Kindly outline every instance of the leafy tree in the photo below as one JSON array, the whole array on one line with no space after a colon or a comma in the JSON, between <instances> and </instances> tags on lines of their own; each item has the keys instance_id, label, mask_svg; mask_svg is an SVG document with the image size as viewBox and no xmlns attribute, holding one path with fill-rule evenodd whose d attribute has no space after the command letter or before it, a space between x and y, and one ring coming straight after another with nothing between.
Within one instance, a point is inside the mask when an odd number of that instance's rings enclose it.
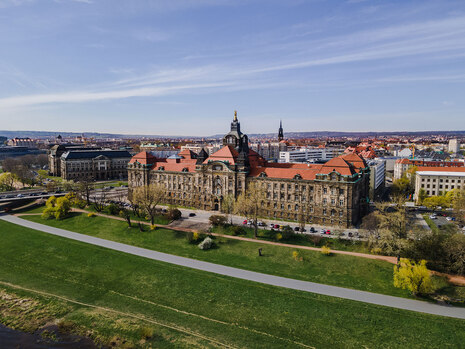
<instances>
[{"instance_id":1,"label":"leafy tree","mask_svg":"<svg viewBox=\"0 0 465 349\"><path fill-rule=\"evenodd\" d=\"M392 194L395 197L400 197L398 196L405 198L409 197L414 192L414 188L411 181L407 176L403 176L403 177L394 181L391 188Z\"/></svg>"},{"instance_id":2,"label":"leafy tree","mask_svg":"<svg viewBox=\"0 0 465 349\"><path fill-rule=\"evenodd\" d=\"M256 239L258 235L258 230L257 219L260 214L266 200L266 192L262 185L253 181L248 187L246 191L241 194L236 200L235 209L236 213L253 219L254 231L254 235Z\"/></svg>"},{"instance_id":3,"label":"leafy tree","mask_svg":"<svg viewBox=\"0 0 465 349\"><path fill-rule=\"evenodd\" d=\"M465 187L460 190L455 192L454 194L455 194L452 200L452 204L454 216L458 222L462 225L465 225Z\"/></svg>"},{"instance_id":4,"label":"leafy tree","mask_svg":"<svg viewBox=\"0 0 465 349\"><path fill-rule=\"evenodd\" d=\"M378 227L377 236L370 236L370 244L380 248L387 254L400 256L406 248L408 243L407 239L409 234L408 226L408 222L405 205L405 202L400 196L393 207L390 203L377 203L376 205L377 211L374 213L379 221Z\"/></svg>"},{"instance_id":5,"label":"leafy tree","mask_svg":"<svg viewBox=\"0 0 465 349\"><path fill-rule=\"evenodd\" d=\"M417 204L419 205L423 205L424 200L427 198L427 194L425 190L422 187L419 191L417 200Z\"/></svg>"},{"instance_id":6,"label":"leafy tree","mask_svg":"<svg viewBox=\"0 0 465 349\"><path fill-rule=\"evenodd\" d=\"M68 214L71 209L71 203L69 199L65 197L60 197L56 200L55 213L55 218L58 220L65 218Z\"/></svg>"},{"instance_id":7,"label":"leafy tree","mask_svg":"<svg viewBox=\"0 0 465 349\"><path fill-rule=\"evenodd\" d=\"M9 191L14 189L15 176L11 173L9 172L5 172L0 174L0 190L3 191Z\"/></svg>"},{"instance_id":8,"label":"leafy tree","mask_svg":"<svg viewBox=\"0 0 465 349\"><path fill-rule=\"evenodd\" d=\"M292 229L289 225L285 225L281 232L283 241L284 240L288 240L294 235L294 231Z\"/></svg>"},{"instance_id":9,"label":"leafy tree","mask_svg":"<svg viewBox=\"0 0 465 349\"><path fill-rule=\"evenodd\" d=\"M458 274L463 275L465 274L465 235L458 233L452 235L445 241L444 248L447 258L449 270L450 272Z\"/></svg>"},{"instance_id":10,"label":"leafy tree","mask_svg":"<svg viewBox=\"0 0 465 349\"><path fill-rule=\"evenodd\" d=\"M426 266L426 261L422 260L417 263L405 258L401 258L399 264L394 267L394 286L398 288L407 289L414 295L425 294L431 293L433 289L430 273Z\"/></svg>"},{"instance_id":11,"label":"leafy tree","mask_svg":"<svg viewBox=\"0 0 465 349\"><path fill-rule=\"evenodd\" d=\"M157 184L150 184L150 185L138 187L134 188L132 193L135 203L142 208L145 212L150 218L152 226L154 223L154 219L157 213L157 205L165 199L166 195L166 189L164 186Z\"/></svg>"},{"instance_id":12,"label":"leafy tree","mask_svg":"<svg viewBox=\"0 0 465 349\"><path fill-rule=\"evenodd\" d=\"M450 205L450 200L445 196L432 196L427 198L423 200L423 205L434 210L438 207L449 207Z\"/></svg>"}]
</instances>

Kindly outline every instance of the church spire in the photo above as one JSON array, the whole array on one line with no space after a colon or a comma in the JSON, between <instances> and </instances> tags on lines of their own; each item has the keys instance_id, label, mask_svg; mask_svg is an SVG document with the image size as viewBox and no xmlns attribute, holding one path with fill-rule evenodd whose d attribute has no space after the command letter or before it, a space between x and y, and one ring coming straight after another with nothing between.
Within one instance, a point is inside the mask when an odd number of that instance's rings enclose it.
<instances>
[{"instance_id":1,"label":"church spire","mask_svg":"<svg viewBox=\"0 0 465 349\"><path fill-rule=\"evenodd\" d=\"M284 138L282 124L282 120L280 120L280 126L278 132L278 141L282 141Z\"/></svg>"},{"instance_id":2,"label":"church spire","mask_svg":"<svg viewBox=\"0 0 465 349\"><path fill-rule=\"evenodd\" d=\"M234 113L234 117L233 121L236 122L238 121L237 116L237 112L235 109Z\"/></svg>"}]
</instances>

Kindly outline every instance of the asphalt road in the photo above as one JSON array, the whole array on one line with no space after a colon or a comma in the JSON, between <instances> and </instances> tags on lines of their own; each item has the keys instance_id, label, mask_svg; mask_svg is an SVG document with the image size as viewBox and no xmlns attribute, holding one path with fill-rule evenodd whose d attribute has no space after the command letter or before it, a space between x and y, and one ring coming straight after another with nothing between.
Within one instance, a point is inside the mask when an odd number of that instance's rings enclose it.
<instances>
[{"instance_id":1,"label":"asphalt road","mask_svg":"<svg viewBox=\"0 0 465 349\"><path fill-rule=\"evenodd\" d=\"M107 240L72 232L28 221L15 216L7 215L2 215L0 219L26 227L59 236L115 250L134 255L181 266L218 274L227 276L285 288L308 292L373 304L412 311L455 318L465 319L465 308L438 305L420 301L390 296L327 285L281 277L235 268L168 254Z\"/></svg>"}]
</instances>

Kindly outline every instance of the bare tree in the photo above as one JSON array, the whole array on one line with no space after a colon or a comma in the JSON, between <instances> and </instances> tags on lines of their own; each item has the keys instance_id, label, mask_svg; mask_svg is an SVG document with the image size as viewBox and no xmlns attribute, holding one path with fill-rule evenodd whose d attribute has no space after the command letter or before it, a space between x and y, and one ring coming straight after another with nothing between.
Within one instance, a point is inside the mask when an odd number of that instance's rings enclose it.
<instances>
[{"instance_id":1,"label":"bare tree","mask_svg":"<svg viewBox=\"0 0 465 349\"><path fill-rule=\"evenodd\" d=\"M235 211L239 214L248 217L252 217L254 229L254 235L256 239L258 232L258 228L257 221L260 214L264 205L266 198L266 191L260 183L252 182L242 194L237 198L235 206Z\"/></svg>"},{"instance_id":2,"label":"bare tree","mask_svg":"<svg viewBox=\"0 0 465 349\"><path fill-rule=\"evenodd\" d=\"M90 179L86 178L82 178L77 184L77 192L80 198L86 200L87 205L90 205L90 197L91 193L94 188L94 181Z\"/></svg>"},{"instance_id":3,"label":"bare tree","mask_svg":"<svg viewBox=\"0 0 465 349\"><path fill-rule=\"evenodd\" d=\"M138 187L134 188L132 193L133 199L147 214L150 218L152 226L154 223L154 219L157 213L157 205L165 199L166 195L166 190L164 186L159 184L150 184L150 185Z\"/></svg>"},{"instance_id":4,"label":"bare tree","mask_svg":"<svg viewBox=\"0 0 465 349\"><path fill-rule=\"evenodd\" d=\"M91 192L90 199L92 202L94 207L97 212L101 212L105 209L107 194L108 189L101 189L99 190L94 190Z\"/></svg>"}]
</instances>

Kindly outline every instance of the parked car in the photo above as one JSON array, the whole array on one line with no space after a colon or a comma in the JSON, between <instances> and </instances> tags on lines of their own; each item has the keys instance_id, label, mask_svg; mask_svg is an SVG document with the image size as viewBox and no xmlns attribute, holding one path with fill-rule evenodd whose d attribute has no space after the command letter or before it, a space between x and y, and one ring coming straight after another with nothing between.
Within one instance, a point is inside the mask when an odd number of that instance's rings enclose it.
<instances>
[{"instance_id":1,"label":"parked car","mask_svg":"<svg viewBox=\"0 0 465 349\"><path fill-rule=\"evenodd\" d=\"M314 227L310 227L309 230L311 233L315 233L316 231Z\"/></svg>"},{"instance_id":2,"label":"parked car","mask_svg":"<svg viewBox=\"0 0 465 349\"><path fill-rule=\"evenodd\" d=\"M429 218L435 220L433 219L437 219L437 216L434 214L433 214L429 216Z\"/></svg>"},{"instance_id":3,"label":"parked car","mask_svg":"<svg viewBox=\"0 0 465 349\"><path fill-rule=\"evenodd\" d=\"M262 222L260 221L256 224L261 227L266 225Z\"/></svg>"},{"instance_id":4,"label":"parked car","mask_svg":"<svg viewBox=\"0 0 465 349\"><path fill-rule=\"evenodd\" d=\"M248 223L247 219L246 221L245 219L242 224L247 225Z\"/></svg>"},{"instance_id":5,"label":"parked car","mask_svg":"<svg viewBox=\"0 0 465 349\"><path fill-rule=\"evenodd\" d=\"M276 224L272 227L275 229L280 229L280 226Z\"/></svg>"},{"instance_id":6,"label":"parked car","mask_svg":"<svg viewBox=\"0 0 465 349\"><path fill-rule=\"evenodd\" d=\"M18 198L22 198L25 196L23 194L19 194L15 196Z\"/></svg>"},{"instance_id":7,"label":"parked car","mask_svg":"<svg viewBox=\"0 0 465 349\"><path fill-rule=\"evenodd\" d=\"M190 214L189 212L189 217L193 217L197 215L196 214L192 212Z\"/></svg>"},{"instance_id":8,"label":"parked car","mask_svg":"<svg viewBox=\"0 0 465 349\"><path fill-rule=\"evenodd\" d=\"M324 233L327 235L330 235L331 234L330 230L328 230Z\"/></svg>"},{"instance_id":9,"label":"parked car","mask_svg":"<svg viewBox=\"0 0 465 349\"><path fill-rule=\"evenodd\" d=\"M447 222L448 221L452 221L453 219L454 218L447 216L449 217L446 217Z\"/></svg>"},{"instance_id":10,"label":"parked car","mask_svg":"<svg viewBox=\"0 0 465 349\"><path fill-rule=\"evenodd\" d=\"M299 227L294 227L294 231L298 232L300 230Z\"/></svg>"},{"instance_id":11,"label":"parked car","mask_svg":"<svg viewBox=\"0 0 465 349\"><path fill-rule=\"evenodd\" d=\"M353 233L351 232L349 232L348 235L349 237L353 237Z\"/></svg>"},{"instance_id":12,"label":"parked car","mask_svg":"<svg viewBox=\"0 0 465 349\"><path fill-rule=\"evenodd\" d=\"M327 233L326 232L326 229L321 229L320 233L323 234Z\"/></svg>"}]
</instances>

